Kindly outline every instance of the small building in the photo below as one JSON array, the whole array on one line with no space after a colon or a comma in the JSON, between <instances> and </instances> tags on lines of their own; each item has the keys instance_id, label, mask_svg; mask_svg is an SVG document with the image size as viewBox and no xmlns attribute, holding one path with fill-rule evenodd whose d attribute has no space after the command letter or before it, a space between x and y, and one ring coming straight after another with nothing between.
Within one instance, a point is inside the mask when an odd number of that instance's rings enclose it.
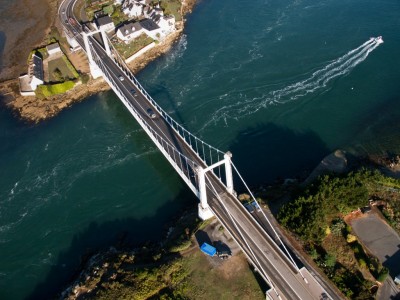
<instances>
[{"instance_id":1,"label":"small building","mask_svg":"<svg viewBox=\"0 0 400 300\"><path fill-rule=\"evenodd\" d=\"M212 257L213 256L217 253L217 252L216 248L212 246L207 243L203 243L201 247L200 248L201 251L206 254Z\"/></svg>"},{"instance_id":2,"label":"small building","mask_svg":"<svg viewBox=\"0 0 400 300\"><path fill-rule=\"evenodd\" d=\"M136 18L142 15L143 13L144 6L141 4L137 2L134 2L127 5L123 8L123 13L124 13L131 18L133 17L137 17Z\"/></svg>"},{"instance_id":3,"label":"small building","mask_svg":"<svg viewBox=\"0 0 400 300\"><path fill-rule=\"evenodd\" d=\"M131 22L122 26L117 29L117 33L116 33L118 38L126 43L130 43L129 42L143 33L143 29L140 23L138 22L134 22L136 23Z\"/></svg>"},{"instance_id":4,"label":"small building","mask_svg":"<svg viewBox=\"0 0 400 300\"><path fill-rule=\"evenodd\" d=\"M36 90L37 86L44 83L44 79L43 64L42 59L38 56L34 54L32 56L31 63L29 67L28 75L32 76L31 77L30 84L32 90Z\"/></svg>"},{"instance_id":5,"label":"small building","mask_svg":"<svg viewBox=\"0 0 400 300\"><path fill-rule=\"evenodd\" d=\"M112 20L109 16L103 16L101 17L96 19L96 24L99 30L104 30L105 32L109 32L114 30L115 28L115 26Z\"/></svg>"},{"instance_id":6,"label":"small building","mask_svg":"<svg viewBox=\"0 0 400 300\"><path fill-rule=\"evenodd\" d=\"M47 51L49 56L51 56L58 53L62 53L60 46L58 43L55 43L51 44L47 46L46 45L46 49Z\"/></svg>"},{"instance_id":7,"label":"small building","mask_svg":"<svg viewBox=\"0 0 400 300\"><path fill-rule=\"evenodd\" d=\"M139 22L142 27L144 32L150 37L155 40L159 40L161 36L161 29L153 20L149 19L145 19Z\"/></svg>"},{"instance_id":8,"label":"small building","mask_svg":"<svg viewBox=\"0 0 400 300\"><path fill-rule=\"evenodd\" d=\"M77 41L75 37L72 33L66 32L66 36L68 43L71 47L70 46L71 51L76 51L80 49L81 49L81 47L79 43Z\"/></svg>"}]
</instances>

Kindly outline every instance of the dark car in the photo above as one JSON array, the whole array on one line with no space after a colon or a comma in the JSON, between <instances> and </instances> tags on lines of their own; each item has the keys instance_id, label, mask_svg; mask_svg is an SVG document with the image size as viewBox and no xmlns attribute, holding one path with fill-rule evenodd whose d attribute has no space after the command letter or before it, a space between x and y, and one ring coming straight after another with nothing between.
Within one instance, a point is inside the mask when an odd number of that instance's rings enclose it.
<instances>
[{"instance_id":1,"label":"dark car","mask_svg":"<svg viewBox=\"0 0 400 300\"><path fill-rule=\"evenodd\" d=\"M130 91L132 95L135 95L136 94L136 90L135 89L131 89Z\"/></svg>"},{"instance_id":2,"label":"dark car","mask_svg":"<svg viewBox=\"0 0 400 300\"><path fill-rule=\"evenodd\" d=\"M253 213L255 210L253 206L251 204L247 203L243 205L245 206L244 207L251 213Z\"/></svg>"},{"instance_id":3,"label":"dark car","mask_svg":"<svg viewBox=\"0 0 400 300\"><path fill-rule=\"evenodd\" d=\"M153 119L156 118L156 114L154 112L151 108L148 108L146 111L147 115L151 118Z\"/></svg>"}]
</instances>

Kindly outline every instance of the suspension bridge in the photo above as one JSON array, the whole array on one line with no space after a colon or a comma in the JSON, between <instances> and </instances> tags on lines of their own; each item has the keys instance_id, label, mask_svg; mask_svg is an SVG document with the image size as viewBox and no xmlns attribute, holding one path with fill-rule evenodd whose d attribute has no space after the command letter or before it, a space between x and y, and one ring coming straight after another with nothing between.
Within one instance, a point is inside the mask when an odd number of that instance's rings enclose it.
<instances>
[{"instance_id":1,"label":"suspension bridge","mask_svg":"<svg viewBox=\"0 0 400 300\"><path fill-rule=\"evenodd\" d=\"M91 73L94 78L103 77L121 101L187 185L199 199L198 210L199 217L204 220L215 216L238 244L249 261L270 287L266 294L267 299L321 299L326 296L330 300L325 290L305 268L300 269L263 211L263 216L273 231L269 233L261 226L245 208L238 199L234 190L233 171L237 174L255 202L256 200L233 163L231 152L223 152L195 136L172 118L146 91L126 65L124 60L118 53L103 31L90 30L87 26L82 27L74 17L73 8L76 0L64 0L60 7L59 15L69 39L74 39L87 54Z\"/></svg>"}]
</instances>

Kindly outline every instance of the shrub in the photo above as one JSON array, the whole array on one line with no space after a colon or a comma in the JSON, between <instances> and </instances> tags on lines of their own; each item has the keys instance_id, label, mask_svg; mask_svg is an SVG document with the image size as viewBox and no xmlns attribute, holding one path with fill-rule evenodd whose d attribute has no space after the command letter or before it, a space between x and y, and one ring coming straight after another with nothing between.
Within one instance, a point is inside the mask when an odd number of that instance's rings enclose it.
<instances>
[{"instance_id":1,"label":"shrub","mask_svg":"<svg viewBox=\"0 0 400 300\"><path fill-rule=\"evenodd\" d=\"M337 236L341 236L344 229L345 229L346 225L342 219L336 219L332 222L331 229L331 233Z\"/></svg>"},{"instance_id":2,"label":"shrub","mask_svg":"<svg viewBox=\"0 0 400 300\"><path fill-rule=\"evenodd\" d=\"M310 252L310 256L314 261L318 259L319 257L319 255L316 249L314 248L312 248Z\"/></svg>"},{"instance_id":3,"label":"shrub","mask_svg":"<svg viewBox=\"0 0 400 300\"><path fill-rule=\"evenodd\" d=\"M334 267L336 263L336 259L335 255L327 253L325 256L324 261L326 267Z\"/></svg>"},{"instance_id":4,"label":"shrub","mask_svg":"<svg viewBox=\"0 0 400 300\"><path fill-rule=\"evenodd\" d=\"M377 281L381 282L385 281L389 273L389 272L388 268L384 267L383 267L380 272L378 276Z\"/></svg>"},{"instance_id":5,"label":"shrub","mask_svg":"<svg viewBox=\"0 0 400 300\"><path fill-rule=\"evenodd\" d=\"M346 238L347 243L349 243L349 244L354 242L358 240L357 239L356 236L352 235L353 234L348 234Z\"/></svg>"},{"instance_id":6,"label":"shrub","mask_svg":"<svg viewBox=\"0 0 400 300\"><path fill-rule=\"evenodd\" d=\"M90 79L90 76L87 74L81 74L80 77L82 84L87 84Z\"/></svg>"},{"instance_id":7,"label":"shrub","mask_svg":"<svg viewBox=\"0 0 400 300\"><path fill-rule=\"evenodd\" d=\"M359 264L361 268L366 268L367 266L367 265L364 259L360 258L358 261Z\"/></svg>"}]
</instances>

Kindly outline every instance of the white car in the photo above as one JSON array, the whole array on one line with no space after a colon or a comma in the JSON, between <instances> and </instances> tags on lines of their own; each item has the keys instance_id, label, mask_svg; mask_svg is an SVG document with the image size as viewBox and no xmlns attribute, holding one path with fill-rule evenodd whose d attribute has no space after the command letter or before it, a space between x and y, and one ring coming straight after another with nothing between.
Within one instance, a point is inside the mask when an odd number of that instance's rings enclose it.
<instances>
[{"instance_id":1,"label":"white car","mask_svg":"<svg viewBox=\"0 0 400 300\"><path fill-rule=\"evenodd\" d=\"M124 81L124 77L121 75L120 74L119 79L120 81Z\"/></svg>"}]
</instances>

